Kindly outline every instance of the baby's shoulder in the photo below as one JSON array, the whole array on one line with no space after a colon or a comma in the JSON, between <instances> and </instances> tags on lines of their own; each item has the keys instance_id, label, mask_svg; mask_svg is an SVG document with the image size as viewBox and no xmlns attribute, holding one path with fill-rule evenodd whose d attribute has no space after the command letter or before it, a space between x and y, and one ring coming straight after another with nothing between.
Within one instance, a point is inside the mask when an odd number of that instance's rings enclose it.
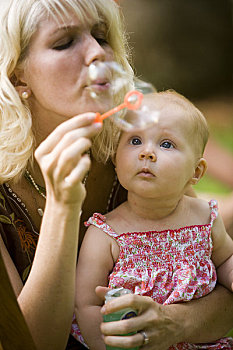
<instances>
[{"instance_id":1,"label":"baby's shoulder","mask_svg":"<svg viewBox=\"0 0 233 350\"><path fill-rule=\"evenodd\" d=\"M192 215L201 221L200 224L205 224L210 221L209 220L212 209L212 208L216 203L213 201L208 202L208 201L201 198L195 197L190 197L186 196L186 203L185 203L188 209L189 207L189 212L193 214Z\"/></svg>"}]
</instances>

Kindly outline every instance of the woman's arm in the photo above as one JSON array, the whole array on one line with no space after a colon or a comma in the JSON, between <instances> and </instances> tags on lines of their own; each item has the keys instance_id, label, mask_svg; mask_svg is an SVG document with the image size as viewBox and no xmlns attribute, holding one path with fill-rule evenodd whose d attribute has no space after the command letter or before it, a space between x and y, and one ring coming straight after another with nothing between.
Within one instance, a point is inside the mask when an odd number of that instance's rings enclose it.
<instances>
[{"instance_id":1,"label":"woman's arm","mask_svg":"<svg viewBox=\"0 0 233 350\"><path fill-rule=\"evenodd\" d=\"M45 180L47 197L45 210L40 231L40 235L32 268L26 283L18 294L18 302L36 345L38 349L49 350L53 349L64 350L68 339L74 307L75 283L80 211L86 192L82 181L90 166L90 159L85 153L91 145L90 138L99 130L99 126L92 124L95 114L86 114L75 117L58 126L38 148L35 154L36 159L39 164ZM10 278L18 291L18 277L11 268Z\"/></svg>"},{"instance_id":2,"label":"woman's arm","mask_svg":"<svg viewBox=\"0 0 233 350\"><path fill-rule=\"evenodd\" d=\"M64 228L66 219L64 213L61 214L64 216L59 218L59 226L58 223L58 216L54 217L51 212L50 223L58 229L53 231L47 227L48 237L44 239L43 234L38 246L32 269L24 287L13 262L1 238L0 241L0 246L4 262L13 288L22 312L35 343L38 349L59 349L64 350L66 345L70 329L72 315L74 308L74 298L75 270L77 251L77 231L78 223L74 220L70 222L70 229L68 225ZM61 226L70 238L70 246L65 241L63 246L62 239L63 233Z\"/></svg>"},{"instance_id":3,"label":"woman's arm","mask_svg":"<svg viewBox=\"0 0 233 350\"><path fill-rule=\"evenodd\" d=\"M214 222L212 229L213 249L212 259L217 269L218 281L220 283L231 291L233 291L233 241L226 231L222 219L220 215L219 215Z\"/></svg>"},{"instance_id":4,"label":"woman's arm","mask_svg":"<svg viewBox=\"0 0 233 350\"><path fill-rule=\"evenodd\" d=\"M76 294L75 310L76 318L84 340L91 350L105 350L105 345L102 338L100 330L100 325L102 321L102 317L100 311L103 301L95 293L95 289L98 284L106 285L107 287L109 274L112 269L114 264L111 252L111 247L112 239L105 233L97 227L91 226L87 229L80 251L77 269Z\"/></svg>"},{"instance_id":5,"label":"woman's arm","mask_svg":"<svg viewBox=\"0 0 233 350\"><path fill-rule=\"evenodd\" d=\"M233 292L233 255L228 259L217 269L218 279L219 283L220 283L226 287Z\"/></svg>"},{"instance_id":6,"label":"woman's arm","mask_svg":"<svg viewBox=\"0 0 233 350\"><path fill-rule=\"evenodd\" d=\"M185 303L173 304L164 306L154 302L151 298L134 295L128 295L109 302L102 308L102 313L111 313L128 306L135 308L139 311L139 316L131 319L115 322L101 324L101 332L105 335L104 340L106 344L126 348L136 346L142 346L143 340L143 336L139 333L132 336L115 336L112 334L125 334L129 332L135 331L139 332L144 330L149 338L149 344L146 349L167 350L173 343L186 342L195 343L210 342L220 338L226 334L232 327L233 323L233 294L218 284L212 293L202 298ZM107 291L99 287L96 291L100 298Z\"/></svg>"}]
</instances>

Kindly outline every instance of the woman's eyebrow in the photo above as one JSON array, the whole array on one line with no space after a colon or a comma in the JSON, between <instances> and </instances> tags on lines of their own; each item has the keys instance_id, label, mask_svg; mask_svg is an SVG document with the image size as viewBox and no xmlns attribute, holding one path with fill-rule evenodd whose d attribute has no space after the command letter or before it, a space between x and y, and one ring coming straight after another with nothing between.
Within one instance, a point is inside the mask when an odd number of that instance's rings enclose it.
<instances>
[{"instance_id":1,"label":"woman's eyebrow","mask_svg":"<svg viewBox=\"0 0 233 350\"><path fill-rule=\"evenodd\" d=\"M64 26L57 27L51 34L51 35L56 34L59 32L63 32L62 31L66 32L71 30L75 30L79 29L79 26L77 25L62 25Z\"/></svg>"},{"instance_id":2,"label":"woman's eyebrow","mask_svg":"<svg viewBox=\"0 0 233 350\"><path fill-rule=\"evenodd\" d=\"M75 24L73 26L72 24L66 25L64 24L54 29L54 30L51 34L51 35L55 35L60 32L65 32L77 30L81 27L80 26ZM92 27L92 30L95 30L100 29L105 31L107 30L107 26L105 22L102 21L94 23L91 27Z\"/></svg>"}]
</instances>

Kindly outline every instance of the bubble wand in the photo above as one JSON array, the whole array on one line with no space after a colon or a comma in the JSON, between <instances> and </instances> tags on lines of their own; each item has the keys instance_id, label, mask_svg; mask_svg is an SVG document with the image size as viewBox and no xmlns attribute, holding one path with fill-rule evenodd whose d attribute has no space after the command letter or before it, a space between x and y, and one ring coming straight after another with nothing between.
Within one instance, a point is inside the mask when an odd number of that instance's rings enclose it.
<instances>
[{"instance_id":1,"label":"bubble wand","mask_svg":"<svg viewBox=\"0 0 233 350\"><path fill-rule=\"evenodd\" d=\"M99 122L102 123L104 119L108 118L109 117L123 109L126 108L130 110L135 110L139 108L142 102L143 96L144 95L140 92L136 90L131 90L133 91L130 91L125 95L124 102L121 104L108 111L101 115L100 113L96 113L96 117L95 122Z\"/></svg>"}]
</instances>

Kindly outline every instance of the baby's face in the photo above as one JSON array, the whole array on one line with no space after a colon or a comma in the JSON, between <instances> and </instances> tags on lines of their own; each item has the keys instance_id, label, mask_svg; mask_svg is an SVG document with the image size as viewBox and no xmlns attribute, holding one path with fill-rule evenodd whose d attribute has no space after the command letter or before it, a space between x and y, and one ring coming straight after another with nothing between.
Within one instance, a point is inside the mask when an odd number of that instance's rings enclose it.
<instances>
[{"instance_id":1,"label":"baby's face","mask_svg":"<svg viewBox=\"0 0 233 350\"><path fill-rule=\"evenodd\" d=\"M154 126L144 130L140 130L132 132L123 132L118 147L116 157L116 168L119 180L123 186L130 191L138 191L142 194L147 196L164 195L169 195L182 192L189 183L193 176L195 169L197 160L194 143L192 127L192 121L185 110L179 106L173 103L161 104L156 100L146 98L145 102L150 109L156 109L160 112L157 123Z\"/></svg>"}]
</instances>

